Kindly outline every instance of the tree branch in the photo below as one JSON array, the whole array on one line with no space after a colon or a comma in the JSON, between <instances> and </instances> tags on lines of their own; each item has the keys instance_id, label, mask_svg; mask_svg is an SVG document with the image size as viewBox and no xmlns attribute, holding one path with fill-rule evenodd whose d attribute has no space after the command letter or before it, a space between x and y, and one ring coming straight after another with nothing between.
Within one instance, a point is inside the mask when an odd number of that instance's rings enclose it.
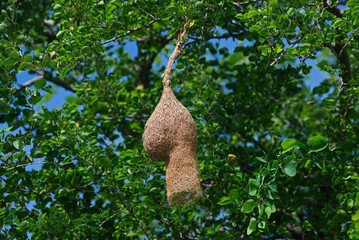
<instances>
[{"instance_id":1,"label":"tree branch","mask_svg":"<svg viewBox=\"0 0 359 240\"><path fill-rule=\"evenodd\" d=\"M191 41L192 39L193 41L186 43L185 46L189 45L190 44L202 41L207 41L213 39L220 39L237 38L245 35L245 33L243 32L241 33L230 33L224 34L220 36L213 36L213 35L208 38L204 39L200 38L196 38L190 37Z\"/></svg>"},{"instance_id":2,"label":"tree branch","mask_svg":"<svg viewBox=\"0 0 359 240\"><path fill-rule=\"evenodd\" d=\"M160 19L162 18L155 18L151 15L148 15L153 18L152 19L149 23L146 24L135 28L134 29L130 29L125 33L121 35L115 36L114 38L101 42L100 45L103 45L113 41L115 41L120 38L127 36L134 32L138 31L144 28L148 27L154 23L162 20Z\"/></svg>"},{"instance_id":3,"label":"tree branch","mask_svg":"<svg viewBox=\"0 0 359 240\"><path fill-rule=\"evenodd\" d=\"M24 84L17 87L16 91L19 91L34 84L37 80L42 79L43 79L43 76L38 76L36 77L35 77L32 79L24 83Z\"/></svg>"},{"instance_id":4,"label":"tree branch","mask_svg":"<svg viewBox=\"0 0 359 240\"><path fill-rule=\"evenodd\" d=\"M68 84L65 82L61 80L57 77L53 78L47 78L45 79L56 84L57 85L64 87L65 89L70 91L74 93L77 91L75 90L74 90L72 85Z\"/></svg>"},{"instance_id":5,"label":"tree branch","mask_svg":"<svg viewBox=\"0 0 359 240\"><path fill-rule=\"evenodd\" d=\"M351 72L351 66L348 53L347 54L346 46L341 43L333 43L335 44L327 43L323 43L324 46L330 48L331 50L338 60L338 64L340 69L341 69L341 73L339 74L338 93L340 97L343 86L348 86L349 82L352 77Z\"/></svg>"},{"instance_id":6,"label":"tree branch","mask_svg":"<svg viewBox=\"0 0 359 240\"><path fill-rule=\"evenodd\" d=\"M144 13L150 17L151 17L152 20L156 20L159 19L155 17L146 11L141 8L142 7L137 6L137 7L140 11Z\"/></svg>"},{"instance_id":7,"label":"tree branch","mask_svg":"<svg viewBox=\"0 0 359 240\"><path fill-rule=\"evenodd\" d=\"M93 117L93 119L98 120L111 120L124 119L128 118L126 119L146 119L150 116L148 115L139 116L135 115L133 116L131 115L127 116L120 116L104 117Z\"/></svg>"},{"instance_id":8,"label":"tree branch","mask_svg":"<svg viewBox=\"0 0 359 240\"><path fill-rule=\"evenodd\" d=\"M65 89L75 93L76 92L73 88L73 86L61 80L57 77L52 77L48 74L46 77L44 76L45 72L41 72L40 70L36 69L37 70L32 70L41 76L34 77L33 79L32 79L26 82L22 85L18 86L17 90L15 91L20 91L25 88L34 85L37 80L44 79L62 87L65 88Z\"/></svg>"},{"instance_id":9,"label":"tree branch","mask_svg":"<svg viewBox=\"0 0 359 240\"><path fill-rule=\"evenodd\" d=\"M297 239L295 240L300 240L304 239L305 233L302 227L300 226L293 226L293 224L289 222L288 222L283 225L287 228L287 229L290 233L291 231L292 238ZM286 210L279 208L277 208L277 212L280 213L281 213L289 217L294 221L297 222L297 218L292 214L287 212ZM278 215L278 223L280 223L280 218Z\"/></svg>"},{"instance_id":10,"label":"tree branch","mask_svg":"<svg viewBox=\"0 0 359 240\"><path fill-rule=\"evenodd\" d=\"M279 57L275 58L273 62L269 64L269 63L268 61L267 67L271 67L273 66L281 60L285 53L287 53L287 50L282 50ZM301 35L296 41L292 42L288 48L293 48L296 44L300 43L300 42L309 31L307 31L301 34Z\"/></svg>"},{"instance_id":11,"label":"tree branch","mask_svg":"<svg viewBox=\"0 0 359 240\"><path fill-rule=\"evenodd\" d=\"M331 3L331 1L329 0L323 0L323 3L324 7L327 11L340 18L342 18L344 14L344 11L339 9L337 6L330 7Z\"/></svg>"},{"instance_id":12,"label":"tree branch","mask_svg":"<svg viewBox=\"0 0 359 240\"><path fill-rule=\"evenodd\" d=\"M343 50L346 48L350 41L359 29L359 27L355 29L354 32L353 31L350 37L349 37L347 41L344 45L339 54L340 55L342 55Z\"/></svg>"},{"instance_id":13,"label":"tree branch","mask_svg":"<svg viewBox=\"0 0 359 240\"><path fill-rule=\"evenodd\" d=\"M225 38L223 39L233 38L237 38L245 35L245 33L243 32L241 33L232 33L224 34L220 36L212 36L209 38L214 39L221 39Z\"/></svg>"},{"instance_id":14,"label":"tree branch","mask_svg":"<svg viewBox=\"0 0 359 240\"><path fill-rule=\"evenodd\" d=\"M15 167L6 168L7 171L12 170L16 168L24 167L38 164L55 164L51 162L33 162L31 163L24 164L13 166Z\"/></svg>"},{"instance_id":15,"label":"tree branch","mask_svg":"<svg viewBox=\"0 0 359 240\"><path fill-rule=\"evenodd\" d=\"M75 187L71 190L76 191L80 189L85 188L92 185L97 184L97 182L95 181L91 181L93 182L90 182L86 184L81 186Z\"/></svg>"},{"instance_id":16,"label":"tree branch","mask_svg":"<svg viewBox=\"0 0 359 240\"><path fill-rule=\"evenodd\" d=\"M259 2L261 0L249 0L249 1L237 3L238 2L232 2L230 3L238 7L242 5L246 5L247 4Z\"/></svg>"},{"instance_id":17,"label":"tree branch","mask_svg":"<svg viewBox=\"0 0 359 240\"><path fill-rule=\"evenodd\" d=\"M98 227L100 227L105 223L117 215L119 213L116 213L107 218L103 221L100 223Z\"/></svg>"}]
</instances>

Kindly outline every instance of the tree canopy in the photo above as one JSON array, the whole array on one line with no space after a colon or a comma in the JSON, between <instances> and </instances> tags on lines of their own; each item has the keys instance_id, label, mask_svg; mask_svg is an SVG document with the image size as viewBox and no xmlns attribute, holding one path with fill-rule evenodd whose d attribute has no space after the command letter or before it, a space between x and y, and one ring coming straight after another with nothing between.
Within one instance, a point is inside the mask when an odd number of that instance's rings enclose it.
<instances>
[{"instance_id":1,"label":"tree canopy","mask_svg":"<svg viewBox=\"0 0 359 240\"><path fill-rule=\"evenodd\" d=\"M359 108L358 101L359 35L359 2L355 0L265 0L232 1L196 0L175 1L163 0L2 0L1 5L0 26L0 208L1 238L14 239L174 239L359 239ZM166 200L165 163L152 161L145 153L141 142L144 126L159 100L162 90L162 75L169 57L176 43L176 32L188 25L188 40L172 72L172 84L176 96L193 116L198 134L198 155L201 184L205 199L195 204L182 207L170 206ZM55 88L62 88L75 94L59 109L48 109L45 102L53 96ZM307 84L312 67L310 61L327 74L317 87L311 89ZM30 73L33 78L22 84L18 83L20 72ZM223 44L225 40L234 41L235 49ZM136 47L136 51L128 52L128 43Z\"/></svg>"}]
</instances>

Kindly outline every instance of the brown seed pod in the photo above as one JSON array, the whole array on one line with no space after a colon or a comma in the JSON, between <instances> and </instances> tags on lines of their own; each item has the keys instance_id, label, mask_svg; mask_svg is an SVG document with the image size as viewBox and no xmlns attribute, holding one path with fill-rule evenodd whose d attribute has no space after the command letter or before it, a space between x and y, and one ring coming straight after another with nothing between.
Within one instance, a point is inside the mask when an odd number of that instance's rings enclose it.
<instances>
[{"instance_id":1,"label":"brown seed pod","mask_svg":"<svg viewBox=\"0 0 359 240\"><path fill-rule=\"evenodd\" d=\"M228 154L228 159L229 163L235 163L237 160L237 156L233 154Z\"/></svg>"},{"instance_id":2,"label":"brown seed pod","mask_svg":"<svg viewBox=\"0 0 359 240\"><path fill-rule=\"evenodd\" d=\"M56 56L56 52L54 51L53 50L50 54L50 58L52 59Z\"/></svg>"},{"instance_id":3,"label":"brown seed pod","mask_svg":"<svg viewBox=\"0 0 359 240\"><path fill-rule=\"evenodd\" d=\"M154 111L146 123L143 136L143 145L146 152L149 157L156 161L166 161L166 174L167 198L169 203L175 205L182 205L202 199L202 192L200 182L200 177L198 168L197 153L197 133L193 119L188 111L177 99L172 91L170 77L172 66L174 62L182 52L182 48L184 41L179 37L178 43L168 62L165 72L163 82L163 90L161 98Z\"/></svg>"}]
</instances>

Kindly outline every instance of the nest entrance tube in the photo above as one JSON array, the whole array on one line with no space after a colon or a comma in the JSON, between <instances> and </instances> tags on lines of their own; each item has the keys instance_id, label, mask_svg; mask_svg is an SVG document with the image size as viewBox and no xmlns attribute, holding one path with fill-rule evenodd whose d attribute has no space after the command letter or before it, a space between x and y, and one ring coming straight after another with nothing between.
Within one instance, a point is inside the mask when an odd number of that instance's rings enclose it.
<instances>
[{"instance_id":1,"label":"nest entrance tube","mask_svg":"<svg viewBox=\"0 0 359 240\"><path fill-rule=\"evenodd\" d=\"M146 123L143 135L143 146L148 156L155 161L165 161L166 165L166 174L167 196L168 202L172 205L186 205L200 200L203 196L200 183L200 179L197 156L197 133L193 119L189 112L177 99L172 91L170 78L172 66L174 62L182 52L182 47L186 40L181 39L185 34L186 28L183 32L179 32L178 37L178 42L168 62L163 79L163 90L161 98L154 111Z\"/></svg>"}]
</instances>

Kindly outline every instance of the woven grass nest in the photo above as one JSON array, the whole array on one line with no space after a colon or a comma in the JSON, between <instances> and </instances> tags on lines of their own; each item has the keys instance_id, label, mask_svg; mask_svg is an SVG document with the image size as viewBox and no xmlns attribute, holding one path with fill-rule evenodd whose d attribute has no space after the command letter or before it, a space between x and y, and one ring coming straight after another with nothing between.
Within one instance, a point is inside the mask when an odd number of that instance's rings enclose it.
<instances>
[{"instance_id":1,"label":"woven grass nest","mask_svg":"<svg viewBox=\"0 0 359 240\"><path fill-rule=\"evenodd\" d=\"M197 151L197 133L193 119L189 112L177 99L172 90L170 77L173 63L182 52L182 47L186 40L182 40L185 33L185 29L184 32L178 34L178 42L175 49L169 59L165 72L163 80L163 92L160 100L145 126L143 137L143 146L148 156L155 161L165 161L166 165L166 174L167 196L168 202L172 205L186 205L190 203L198 202L203 196L200 183L200 177L198 168Z\"/></svg>"}]
</instances>

